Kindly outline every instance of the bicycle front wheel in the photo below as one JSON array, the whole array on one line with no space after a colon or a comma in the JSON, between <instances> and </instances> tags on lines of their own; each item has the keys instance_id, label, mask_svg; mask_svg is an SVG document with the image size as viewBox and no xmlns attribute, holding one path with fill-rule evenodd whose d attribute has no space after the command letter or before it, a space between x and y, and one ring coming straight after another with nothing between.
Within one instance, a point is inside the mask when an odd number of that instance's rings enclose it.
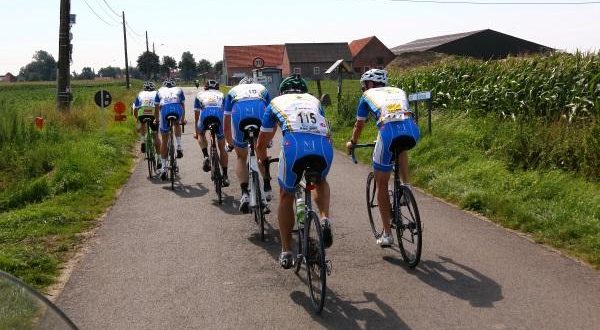
<instances>
[{"instance_id":1,"label":"bicycle front wheel","mask_svg":"<svg viewBox=\"0 0 600 330\"><path fill-rule=\"evenodd\" d=\"M366 189L366 198L367 208L370 224L371 229L373 234L376 239L382 235L383 231L383 227L379 209L377 199L377 188L375 179L374 172L370 172L367 178Z\"/></svg>"},{"instance_id":2,"label":"bicycle front wheel","mask_svg":"<svg viewBox=\"0 0 600 330\"><path fill-rule=\"evenodd\" d=\"M415 198L410 189L402 185L401 190L403 198L399 197L396 205L400 205L400 211L396 213L399 217L398 225L396 225L396 231L399 247L403 258L410 268L416 267L420 260L422 245L422 227L419 212ZM399 202L404 199L404 203Z\"/></svg>"},{"instance_id":3,"label":"bicycle front wheel","mask_svg":"<svg viewBox=\"0 0 600 330\"><path fill-rule=\"evenodd\" d=\"M326 294L327 263L325 257L325 251L321 226L317 214L311 210L305 220L305 256L307 277L310 295L315 313L319 314L323 310Z\"/></svg>"}]
</instances>

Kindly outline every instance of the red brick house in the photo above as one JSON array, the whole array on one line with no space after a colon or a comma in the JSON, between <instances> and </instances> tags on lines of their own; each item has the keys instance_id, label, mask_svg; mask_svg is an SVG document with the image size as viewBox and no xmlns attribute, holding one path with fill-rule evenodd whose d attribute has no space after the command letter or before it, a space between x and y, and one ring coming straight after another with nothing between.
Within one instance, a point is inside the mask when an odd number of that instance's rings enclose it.
<instances>
[{"instance_id":1,"label":"red brick house","mask_svg":"<svg viewBox=\"0 0 600 330\"><path fill-rule=\"evenodd\" d=\"M252 45L248 46L224 46L223 65L224 82L228 85L236 84L239 80L245 76L252 76L253 64L253 60L257 57L261 57L264 61L264 67L282 68L284 45Z\"/></svg>"},{"instance_id":2,"label":"red brick house","mask_svg":"<svg viewBox=\"0 0 600 330\"><path fill-rule=\"evenodd\" d=\"M385 68L395 57L394 53L387 47L376 37L374 36L352 41L349 45L352 56L354 72L361 74L372 68Z\"/></svg>"},{"instance_id":3,"label":"red brick house","mask_svg":"<svg viewBox=\"0 0 600 330\"><path fill-rule=\"evenodd\" d=\"M4 75L5 76L0 76L0 81L7 82L11 83L16 81L17 79L16 77L9 72Z\"/></svg>"}]
</instances>

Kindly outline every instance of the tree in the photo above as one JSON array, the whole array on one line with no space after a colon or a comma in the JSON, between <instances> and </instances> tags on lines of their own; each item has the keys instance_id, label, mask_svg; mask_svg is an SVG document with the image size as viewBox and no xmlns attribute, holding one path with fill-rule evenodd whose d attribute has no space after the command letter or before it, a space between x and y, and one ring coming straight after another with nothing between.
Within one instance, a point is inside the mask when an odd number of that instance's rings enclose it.
<instances>
[{"instance_id":1,"label":"tree","mask_svg":"<svg viewBox=\"0 0 600 330\"><path fill-rule=\"evenodd\" d=\"M122 71L121 68L109 66L105 67L98 70L98 75L102 77L106 77L115 78L122 75Z\"/></svg>"},{"instance_id":2,"label":"tree","mask_svg":"<svg viewBox=\"0 0 600 330\"><path fill-rule=\"evenodd\" d=\"M40 50L35 53L33 57L33 61L20 69L19 77L21 80L32 81L49 81L56 80L57 63L53 56L47 52L42 50Z\"/></svg>"},{"instance_id":3,"label":"tree","mask_svg":"<svg viewBox=\"0 0 600 330\"><path fill-rule=\"evenodd\" d=\"M149 79L154 76L156 76L159 72L159 56L152 52L146 51L139 56L137 62L137 68L145 75L147 79Z\"/></svg>"},{"instance_id":4,"label":"tree","mask_svg":"<svg viewBox=\"0 0 600 330\"><path fill-rule=\"evenodd\" d=\"M177 68L177 63L176 61L173 57L169 56L163 56L162 63L160 67L160 74L165 77L169 76L171 71Z\"/></svg>"},{"instance_id":5,"label":"tree","mask_svg":"<svg viewBox=\"0 0 600 330\"><path fill-rule=\"evenodd\" d=\"M201 59L198 63L197 68L197 72L201 74L203 74L208 73L213 71L213 67L209 60L203 59Z\"/></svg>"},{"instance_id":6,"label":"tree","mask_svg":"<svg viewBox=\"0 0 600 330\"><path fill-rule=\"evenodd\" d=\"M223 61L219 61L214 64L214 71L217 75L221 75L223 71Z\"/></svg>"},{"instance_id":7,"label":"tree","mask_svg":"<svg viewBox=\"0 0 600 330\"><path fill-rule=\"evenodd\" d=\"M84 80L92 80L94 79L96 75L94 71L91 67L84 67L81 72L82 73L77 76L77 79Z\"/></svg>"},{"instance_id":8,"label":"tree","mask_svg":"<svg viewBox=\"0 0 600 330\"><path fill-rule=\"evenodd\" d=\"M181 62L180 60L179 64L179 68L181 71L184 80L186 81L190 81L194 79L197 73L196 64L195 60L192 53L188 51L187 51L182 54Z\"/></svg>"}]
</instances>

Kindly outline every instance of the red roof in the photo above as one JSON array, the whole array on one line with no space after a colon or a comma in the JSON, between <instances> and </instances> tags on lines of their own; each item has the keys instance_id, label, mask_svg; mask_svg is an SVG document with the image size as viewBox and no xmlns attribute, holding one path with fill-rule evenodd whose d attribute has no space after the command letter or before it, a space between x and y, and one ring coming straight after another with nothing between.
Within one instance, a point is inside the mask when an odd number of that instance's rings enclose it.
<instances>
[{"instance_id":1,"label":"red roof","mask_svg":"<svg viewBox=\"0 0 600 330\"><path fill-rule=\"evenodd\" d=\"M353 58L354 57L373 39L376 38L375 36L371 36L366 38L355 40L350 43L350 50Z\"/></svg>"},{"instance_id":2,"label":"red roof","mask_svg":"<svg viewBox=\"0 0 600 330\"><path fill-rule=\"evenodd\" d=\"M234 67L238 68L242 67L251 68L253 67L253 60L257 57L261 57L265 62L265 67L276 67L281 68L283 60L284 45L252 45L250 46L224 46L224 61L229 69Z\"/></svg>"}]
</instances>

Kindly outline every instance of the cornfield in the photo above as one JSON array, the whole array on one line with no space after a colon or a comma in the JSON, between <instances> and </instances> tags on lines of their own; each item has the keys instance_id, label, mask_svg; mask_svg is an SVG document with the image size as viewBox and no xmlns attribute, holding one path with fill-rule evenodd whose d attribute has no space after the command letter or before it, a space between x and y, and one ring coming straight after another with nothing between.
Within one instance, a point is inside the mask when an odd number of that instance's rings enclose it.
<instances>
[{"instance_id":1,"label":"cornfield","mask_svg":"<svg viewBox=\"0 0 600 330\"><path fill-rule=\"evenodd\" d=\"M471 59L454 59L439 65L416 69L399 74L392 72L390 80L391 84L398 86L409 92L431 90L434 96L434 105L439 109L455 109L484 114L494 113L503 117L542 118L553 120L564 117L569 122L593 118L600 119L600 54L570 54L558 53L550 56L533 56L509 58L504 60L483 61Z\"/></svg>"}]
</instances>

